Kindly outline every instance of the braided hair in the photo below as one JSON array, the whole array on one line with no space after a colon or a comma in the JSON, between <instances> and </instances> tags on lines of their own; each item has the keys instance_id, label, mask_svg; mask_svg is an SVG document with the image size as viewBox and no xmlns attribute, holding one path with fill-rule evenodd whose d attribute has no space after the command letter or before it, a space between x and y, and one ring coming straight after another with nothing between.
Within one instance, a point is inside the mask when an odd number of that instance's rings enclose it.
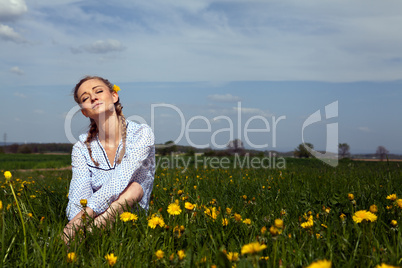
<instances>
[{"instance_id":1,"label":"braided hair","mask_svg":"<svg viewBox=\"0 0 402 268\"><path fill-rule=\"evenodd\" d=\"M123 147L118 157L117 164L120 164L122 160L126 150L127 123L122 111L123 106L121 104L119 98L116 103L114 103L115 110L119 120L122 126L122 135ZM99 130L94 119L90 119L89 129L87 138L84 142L88 149L90 157L96 166L99 166L99 162L95 161L92 155L91 145L90 144L92 140L96 137L99 132ZM74 96L74 100L79 104L81 103L77 93L80 86L85 82L89 80L96 79L102 81L109 88L110 92L113 92L113 85L107 79L97 76L86 76L76 84L73 94Z\"/></svg>"}]
</instances>

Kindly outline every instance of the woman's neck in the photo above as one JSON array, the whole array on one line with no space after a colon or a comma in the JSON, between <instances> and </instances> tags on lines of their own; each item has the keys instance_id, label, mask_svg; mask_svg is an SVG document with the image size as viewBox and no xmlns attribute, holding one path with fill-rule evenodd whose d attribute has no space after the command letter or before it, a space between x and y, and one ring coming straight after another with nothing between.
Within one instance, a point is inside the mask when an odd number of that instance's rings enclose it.
<instances>
[{"instance_id":1,"label":"woman's neck","mask_svg":"<svg viewBox=\"0 0 402 268\"><path fill-rule=\"evenodd\" d=\"M99 139L104 146L109 147L115 147L119 144L121 137L119 115L118 117L116 113L111 114L113 115L108 116L103 120L95 120L99 131Z\"/></svg>"}]
</instances>

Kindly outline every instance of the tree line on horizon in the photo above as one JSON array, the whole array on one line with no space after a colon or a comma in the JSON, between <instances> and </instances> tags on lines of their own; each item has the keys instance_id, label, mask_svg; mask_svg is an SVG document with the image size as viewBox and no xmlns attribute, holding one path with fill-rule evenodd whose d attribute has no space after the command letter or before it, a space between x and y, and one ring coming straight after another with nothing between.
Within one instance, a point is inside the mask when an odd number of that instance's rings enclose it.
<instances>
[{"instance_id":1,"label":"tree line on horizon","mask_svg":"<svg viewBox=\"0 0 402 268\"><path fill-rule=\"evenodd\" d=\"M172 141L168 141L163 144L156 144L156 154L164 156L176 153L183 153L189 156L192 156L196 153L202 153L206 156L219 156L242 155L249 154L257 156L265 156L269 151L262 151L246 149L243 143L240 139L234 139L227 144L226 149L222 150L215 150L211 148L200 149L189 146L177 145ZM71 153L73 144L67 143L38 143L20 144L14 143L0 147L0 153L20 153L24 154L37 153ZM293 150L293 156L299 158L309 158L312 156L307 149L307 147L314 149L314 145L311 143L301 143ZM338 157L342 159L351 157L350 148L349 144L345 143L339 143L338 148ZM378 146L374 155L382 161L388 157L389 151L383 146Z\"/></svg>"}]
</instances>

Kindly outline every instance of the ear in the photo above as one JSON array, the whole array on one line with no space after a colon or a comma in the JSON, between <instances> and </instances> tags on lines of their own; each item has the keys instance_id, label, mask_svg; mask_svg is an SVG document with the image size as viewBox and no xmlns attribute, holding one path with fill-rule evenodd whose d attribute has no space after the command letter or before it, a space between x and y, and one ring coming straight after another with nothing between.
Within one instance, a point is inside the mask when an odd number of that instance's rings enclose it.
<instances>
[{"instance_id":1,"label":"ear","mask_svg":"<svg viewBox=\"0 0 402 268\"><path fill-rule=\"evenodd\" d=\"M113 103L115 103L119 100L119 96L117 92L113 91L112 94L113 99Z\"/></svg>"}]
</instances>

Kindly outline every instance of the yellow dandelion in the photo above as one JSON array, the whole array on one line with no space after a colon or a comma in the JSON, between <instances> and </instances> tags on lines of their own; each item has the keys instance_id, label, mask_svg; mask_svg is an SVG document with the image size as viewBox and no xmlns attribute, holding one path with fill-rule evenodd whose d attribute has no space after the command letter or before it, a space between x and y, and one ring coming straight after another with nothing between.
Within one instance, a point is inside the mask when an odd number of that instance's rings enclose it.
<instances>
[{"instance_id":1,"label":"yellow dandelion","mask_svg":"<svg viewBox=\"0 0 402 268\"><path fill-rule=\"evenodd\" d=\"M395 201L397 198L396 194L393 194L389 195L385 198L392 201Z\"/></svg>"},{"instance_id":2,"label":"yellow dandelion","mask_svg":"<svg viewBox=\"0 0 402 268\"><path fill-rule=\"evenodd\" d=\"M276 228L278 228L282 229L284 225L283 220L281 219L275 219L274 224Z\"/></svg>"},{"instance_id":3,"label":"yellow dandelion","mask_svg":"<svg viewBox=\"0 0 402 268\"><path fill-rule=\"evenodd\" d=\"M0 211L4 210L3 209L3 204L1 200L0 201Z\"/></svg>"},{"instance_id":4,"label":"yellow dandelion","mask_svg":"<svg viewBox=\"0 0 402 268\"><path fill-rule=\"evenodd\" d=\"M110 253L112 254L107 254L105 257L106 261L108 262L109 266L113 266L115 265L117 260L117 256L114 255L114 253Z\"/></svg>"},{"instance_id":5,"label":"yellow dandelion","mask_svg":"<svg viewBox=\"0 0 402 268\"><path fill-rule=\"evenodd\" d=\"M353 199L354 201L354 195L351 193L348 194L348 199L352 201Z\"/></svg>"},{"instance_id":6,"label":"yellow dandelion","mask_svg":"<svg viewBox=\"0 0 402 268\"><path fill-rule=\"evenodd\" d=\"M148 221L148 226L153 229L154 229L158 226L163 227L165 226L165 222L164 222L163 218L156 216L152 216Z\"/></svg>"},{"instance_id":7,"label":"yellow dandelion","mask_svg":"<svg viewBox=\"0 0 402 268\"><path fill-rule=\"evenodd\" d=\"M227 226L229 224L229 220L227 218L223 218L222 220L222 224L223 226Z\"/></svg>"},{"instance_id":8,"label":"yellow dandelion","mask_svg":"<svg viewBox=\"0 0 402 268\"><path fill-rule=\"evenodd\" d=\"M185 257L186 256L184 250L179 250L177 253L177 254L179 258L179 260L183 260Z\"/></svg>"},{"instance_id":9,"label":"yellow dandelion","mask_svg":"<svg viewBox=\"0 0 402 268\"><path fill-rule=\"evenodd\" d=\"M177 203L173 203L169 205L167 211L170 215L179 215L182 211L180 207Z\"/></svg>"},{"instance_id":10,"label":"yellow dandelion","mask_svg":"<svg viewBox=\"0 0 402 268\"><path fill-rule=\"evenodd\" d=\"M236 222L240 222L242 219L241 215L237 213L235 213L234 216L233 216L236 221Z\"/></svg>"},{"instance_id":11,"label":"yellow dandelion","mask_svg":"<svg viewBox=\"0 0 402 268\"><path fill-rule=\"evenodd\" d=\"M138 216L132 213L128 212L123 212L120 216L120 220L122 220L124 222L130 221L134 221L138 220Z\"/></svg>"},{"instance_id":12,"label":"yellow dandelion","mask_svg":"<svg viewBox=\"0 0 402 268\"><path fill-rule=\"evenodd\" d=\"M116 93L121 90L119 86L115 85L114 84L113 89Z\"/></svg>"},{"instance_id":13,"label":"yellow dandelion","mask_svg":"<svg viewBox=\"0 0 402 268\"><path fill-rule=\"evenodd\" d=\"M193 210L195 207L195 205L189 202L185 202L185 208L188 210Z\"/></svg>"},{"instance_id":14,"label":"yellow dandelion","mask_svg":"<svg viewBox=\"0 0 402 268\"><path fill-rule=\"evenodd\" d=\"M248 217L247 219L243 220L243 224L244 223L248 225L251 225L251 221Z\"/></svg>"},{"instance_id":15,"label":"yellow dandelion","mask_svg":"<svg viewBox=\"0 0 402 268\"><path fill-rule=\"evenodd\" d=\"M346 218L346 215L343 213L339 216L342 221Z\"/></svg>"},{"instance_id":16,"label":"yellow dandelion","mask_svg":"<svg viewBox=\"0 0 402 268\"><path fill-rule=\"evenodd\" d=\"M267 229L264 225L261 229L261 233L264 234L266 233Z\"/></svg>"},{"instance_id":17,"label":"yellow dandelion","mask_svg":"<svg viewBox=\"0 0 402 268\"><path fill-rule=\"evenodd\" d=\"M313 221L307 221L303 223L302 222L301 227L305 229L313 227L314 223Z\"/></svg>"},{"instance_id":18,"label":"yellow dandelion","mask_svg":"<svg viewBox=\"0 0 402 268\"><path fill-rule=\"evenodd\" d=\"M228 252L226 255L229 261L231 262L235 262L239 260L239 253L235 252Z\"/></svg>"},{"instance_id":19,"label":"yellow dandelion","mask_svg":"<svg viewBox=\"0 0 402 268\"><path fill-rule=\"evenodd\" d=\"M5 179L6 177L6 182L10 182L9 181L12 177L12 175L10 171L5 171L4 174Z\"/></svg>"},{"instance_id":20,"label":"yellow dandelion","mask_svg":"<svg viewBox=\"0 0 402 268\"><path fill-rule=\"evenodd\" d=\"M364 220L373 222L377 220L377 216L374 214L368 211L364 210L359 210L361 211L358 211L354 214L353 219L356 223L360 223L360 222L364 221Z\"/></svg>"},{"instance_id":21,"label":"yellow dandelion","mask_svg":"<svg viewBox=\"0 0 402 268\"><path fill-rule=\"evenodd\" d=\"M164 256L164 252L160 249L155 252L155 257L156 255L157 259L162 259Z\"/></svg>"},{"instance_id":22,"label":"yellow dandelion","mask_svg":"<svg viewBox=\"0 0 402 268\"><path fill-rule=\"evenodd\" d=\"M31 200L32 199L35 199L37 197L34 195L30 195Z\"/></svg>"},{"instance_id":23,"label":"yellow dandelion","mask_svg":"<svg viewBox=\"0 0 402 268\"><path fill-rule=\"evenodd\" d=\"M378 211L378 207L374 204L370 206L369 211L372 213L377 213Z\"/></svg>"},{"instance_id":24,"label":"yellow dandelion","mask_svg":"<svg viewBox=\"0 0 402 268\"><path fill-rule=\"evenodd\" d=\"M391 223L392 226L395 227L398 225L398 224L396 220L392 220Z\"/></svg>"},{"instance_id":25,"label":"yellow dandelion","mask_svg":"<svg viewBox=\"0 0 402 268\"><path fill-rule=\"evenodd\" d=\"M267 246L258 242L254 242L242 246L241 253L242 255L247 254L255 254L267 248Z\"/></svg>"},{"instance_id":26,"label":"yellow dandelion","mask_svg":"<svg viewBox=\"0 0 402 268\"><path fill-rule=\"evenodd\" d=\"M67 261L68 263L72 263L76 261L77 257L75 252L71 252L67 254Z\"/></svg>"},{"instance_id":27,"label":"yellow dandelion","mask_svg":"<svg viewBox=\"0 0 402 268\"><path fill-rule=\"evenodd\" d=\"M331 268L332 266L332 265L331 261L325 260L320 260L315 262L314 262L310 264L307 268Z\"/></svg>"},{"instance_id":28,"label":"yellow dandelion","mask_svg":"<svg viewBox=\"0 0 402 268\"><path fill-rule=\"evenodd\" d=\"M226 212L227 214L231 214L232 209L230 208L226 208Z\"/></svg>"},{"instance_id":29,"label":"yellow dandelion","mask_svg":"<svg viewBox=\"0 0 402 268\"><path fill-rule=\"evenodd\" d=\"M402 199L399 199L395 202L397 202L398 207L402 209Z\"/></svg>"},{"instance_id":30,"label":"yellow dandelion","mask_svg":"<svg viewBox=\"0 0 402 268\"><path fill-rule=\"evenodd\" d=\"M246 197L248 196L244 195L241 197L245 200L248 198Z\"/></svg>"},{"instance_id":31,"label":"yellow dandelion","mask_svg":"<svg viewBox=\"0 0 402 268\"><path fill-rule=\"evenodd\" d=\"M272 236L276 236L276 235L280 234L279 229L277 227L273 226L271 226L269 230Z\"/></svg>"}]
</instances>

